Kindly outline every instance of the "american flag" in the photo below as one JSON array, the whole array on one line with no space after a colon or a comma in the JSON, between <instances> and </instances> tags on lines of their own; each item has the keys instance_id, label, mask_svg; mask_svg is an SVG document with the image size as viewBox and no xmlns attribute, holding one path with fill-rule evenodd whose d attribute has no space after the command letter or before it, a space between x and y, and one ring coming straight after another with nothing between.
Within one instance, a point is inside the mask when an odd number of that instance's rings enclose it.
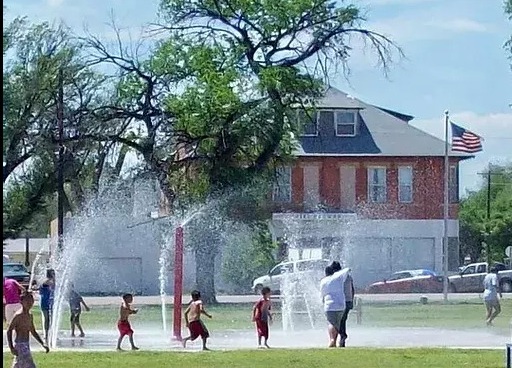
<instances>
[{"instance_id":1,"label":"american flag","mask_svg":"<svg viewBox=\"0 0 512 368\"><path fill-rule=\"evenodd\" d=\"M482 151L482 138L476 134L457 125L451 122L452 136L452 151L455 151L469 153L474 153Z\"/></svg>"}]
</instances>

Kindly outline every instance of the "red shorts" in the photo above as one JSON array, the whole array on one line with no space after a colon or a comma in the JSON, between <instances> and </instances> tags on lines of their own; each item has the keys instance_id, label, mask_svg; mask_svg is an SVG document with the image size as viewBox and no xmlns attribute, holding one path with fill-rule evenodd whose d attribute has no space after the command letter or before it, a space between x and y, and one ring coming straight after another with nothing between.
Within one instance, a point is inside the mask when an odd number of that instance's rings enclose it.
<instances>
[{"instance_id":1,"label":"red shorts","mask_svg":"<svg viewBox=\"0 0 512 368\"><path fill-rule=\"evenodd\" d=\"M196 320L198 321L193 321L189 322L190 339L192 340L192 341L196 339L200 336L204 339L209 337L209 333L206 327L202 321L200 320Z\"/></svg>"},{"instance_id":2,"label":"red shorts","mask_svg":"<svg viewBox=\"0 0 512 368\"><path fill-rule=\"evenodd\" d=\"M258 337L264 337L262 338L268 339L269 333L268 321L257 320L256 321L256 326Z\"/></svg>"},{"instance_id":3,"label":"red shorts","mask_svg":"<svg viewBox=\"0 0 512 368\"><path fill-rule=\"evenodd\" d=\"M129 322L130 321L118 321L118 322L117 326L121 337L123 337L127 335L129 336L133 335L133 331Z\"/></svg>"}]
</instances>

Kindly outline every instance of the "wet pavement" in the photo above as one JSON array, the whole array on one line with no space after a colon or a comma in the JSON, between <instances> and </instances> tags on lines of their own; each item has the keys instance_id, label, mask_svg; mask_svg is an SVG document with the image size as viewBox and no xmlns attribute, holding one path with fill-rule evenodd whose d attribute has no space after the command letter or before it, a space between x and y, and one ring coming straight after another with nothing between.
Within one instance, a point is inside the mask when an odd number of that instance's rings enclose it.
<instances>
[{"instance_id":1,"label":"wet pavement","mask_svg":"<svg viewBox=\"0 0 512 368\"><path fill-rule=\"evenodd\" d=\"M350 329L350 336L347 342L347 347L402 348L427 347L503 349L506 343L512 342L512 337L498 334L490 328L458 330L427 328L374 328L357 326ZM88 330L86 338L71 338L68 332L61 331L58 341L57 350L98 351L115 349L117 338L117 332L114 328L106 330ZM299 330L286 332L277 329L270 332L269 344L274 348L321 348L326 347L327 339L327 331L317 330ZM143 350L197 351L202 347L199 339L188 344L187 349L183 349L180 342L173 340L169 334L165 334L160 330L153 328L139 328L135 325L134 341ZM214 350L252 349L256 347L256 336L253 330L211 331L211 337L209 341L209 347ZM123 347L129 350L129 344L126 338ZM33 347L38 351L38 345L34 340ZM4 337L4 352L6 349L6 342Z\"/></svg>"}]
</instances>

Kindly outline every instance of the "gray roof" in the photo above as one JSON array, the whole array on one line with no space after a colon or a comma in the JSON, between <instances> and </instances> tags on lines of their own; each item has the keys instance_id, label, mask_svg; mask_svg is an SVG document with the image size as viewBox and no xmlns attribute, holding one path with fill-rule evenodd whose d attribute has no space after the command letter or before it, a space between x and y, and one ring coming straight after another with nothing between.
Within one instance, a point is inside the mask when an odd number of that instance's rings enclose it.
<instances>
[{"instance_id":1,"label":"gray roof","mask_svg":"<svg viewBox=\"0 0 512 368\"><path fill-rule=\"evenodd\" d=\"M325 92L323 97L315 102L315 107L318 108L326 108L324 109L333 108L361 109L365 108L365 104L353 97L337 89L332 87L328 87Z\"/></svg>"},{"instance_id":2,"label":"gray roof","mask_svg":"<svg viewBox=\"0 0 512 368\"><path fill-rule=\"evenodd\" d=\"M440 156L444 156L445 145L444 141L408 124L413 117L387 109L368 104L330 86L326 91L325 97L319 100L314 106L319 109L340 108L346 108L359 109L359 123L357 135L353 137L338 137L333 134L316 136L300 137L295 154L297 156ZM450 151L450 156L465 158L474 157L469 154ZM439 124L444 124L440 119Z\"/></svg>"}]
</instances>

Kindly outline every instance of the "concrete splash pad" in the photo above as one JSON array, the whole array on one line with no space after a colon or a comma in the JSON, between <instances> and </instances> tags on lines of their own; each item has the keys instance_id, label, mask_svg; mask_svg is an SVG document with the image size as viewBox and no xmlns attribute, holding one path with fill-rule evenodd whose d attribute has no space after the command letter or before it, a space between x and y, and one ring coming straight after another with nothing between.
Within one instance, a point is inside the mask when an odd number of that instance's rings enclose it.
<instances>
[{"instance_id":1,"label":"concrete splash pad","mask_svg":"<svg viewBox=\"0 0 512 368\"><path fill-rule=\"evenodd\" d=\"M396 348L433 347L460 348L502 348L511 341L511 337L497 334L491 329L478 329L456 330L429 328L385 328L355 327L349 330L350 336L347 342L347 347ZM69 332L62 331L58 340L58 349L66 350L89 351L114 350L117 339L116 329L109 330L86 330L87 336L83 338L73 338L69 336ZM327 343L327 331L315 330L309 330L285 332L277 329L271 331L269 343L273 348L325 348ZM135 325L134 341L143 350L198 351L201 346L201 341L197 340L188 344L187 349L183 349L181 344L157 329L144 329ZM256 347L256 336L253 330L211 331L209 346L212 350L223 350L250 349ZM129 350L129 344L126 338L122 347ZM35 341L33 345L36 350L38 345ZM7 343L4 338L4 351Z\"/></svg>"}]
</instances>

